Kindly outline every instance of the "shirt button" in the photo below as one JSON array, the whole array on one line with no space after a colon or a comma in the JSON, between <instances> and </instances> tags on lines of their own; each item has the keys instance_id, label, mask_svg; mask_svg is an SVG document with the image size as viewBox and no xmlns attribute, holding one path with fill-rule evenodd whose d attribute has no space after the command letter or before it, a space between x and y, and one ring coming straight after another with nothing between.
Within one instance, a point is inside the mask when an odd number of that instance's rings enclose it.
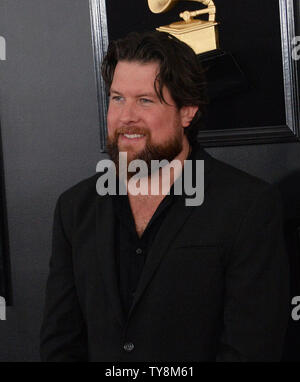
<instances>
[{"instance_id":1,"label":"shirt button","mask_svg":"<svg viewBox=\"0 0 300 382\"><path fill-rule=\"evenodd\" d=\"M136 254L140 255L141 253L142 255L142 251L143 252L141 248L137 248L139 249L136 249Z\"/></svg>"},{"instance_id":2,"label":"shirt button","mask_svg":"<svg viewBox=\"0 0 300 382\"><path fill-rule=\"evenodd\" d=\"M128 343L125 343L123 347L126 352L132 352L134 348L134 344L130 342L126 342Z\"/></svg>"}]
</instances>

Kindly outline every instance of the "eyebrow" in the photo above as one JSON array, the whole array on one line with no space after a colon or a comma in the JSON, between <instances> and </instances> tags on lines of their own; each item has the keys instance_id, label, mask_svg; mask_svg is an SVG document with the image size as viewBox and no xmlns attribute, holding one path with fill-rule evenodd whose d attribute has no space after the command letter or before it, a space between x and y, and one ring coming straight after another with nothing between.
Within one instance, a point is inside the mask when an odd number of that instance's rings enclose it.
<instances>
[{"instance_id":1,"label":"eyebrow","mask_svg":"<svg viewBox=\"0 0 300 382\"><path fill-rule=\"evenodd\" d=\"M157 95L154 93L145 93L137 95L137 97L154 97Z\"/></svg>"},{"instance_id":2,"label":"eyebrow","mask_svg":"<svg viewBox=\"0 0 300 382\"><path fill-rule=\"evenodd\" d=\"M121 93L116 90L112 89L110 89L110 93L115 93L121 95Z\"/></svg>"},{"instance_id":3,"label":"eyebrow","mask_svg":"<svg viewBox=\"0 0 300 382\"><path fill-rule=\"evenodd\" d=\"M136 97L151 97L155 98L156 97L156 93L152 92L154 93L142 93L137 95ZM123 95L123 94L116 90L111 88L110 91L110 93L114 93L119 95Z\"/></svg>"}]
</instances>

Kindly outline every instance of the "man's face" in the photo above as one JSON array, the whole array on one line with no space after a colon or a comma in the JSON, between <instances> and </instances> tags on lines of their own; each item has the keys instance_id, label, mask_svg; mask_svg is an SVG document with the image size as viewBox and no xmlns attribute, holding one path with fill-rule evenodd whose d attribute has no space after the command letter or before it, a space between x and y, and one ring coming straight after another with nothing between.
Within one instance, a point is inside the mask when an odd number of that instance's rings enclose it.
<instances>
[{"instance_id":1,"label":"man's face","mask_svg":"<svg viewBox=\"0 0 300 382\"><path fill-rule=\"evenodd\" d=\"M187 107L178 110L167 88L163 87L163 95L167 104L161 102L156 94L154 87L154 82L159 70L159 65L156 63L145 63L121 61L116 66L110 92L110 99L107 119L108 129L108 151L114 161L117 159L118 152L127 152L128 163L135 159L143 159L149 165L151 160L155 159L159 160L166 159L169 161L173 160L182 150L184 139L187 142L183 127L188 126L192 118L187 118Z\"/></svg>"}]
</instances>

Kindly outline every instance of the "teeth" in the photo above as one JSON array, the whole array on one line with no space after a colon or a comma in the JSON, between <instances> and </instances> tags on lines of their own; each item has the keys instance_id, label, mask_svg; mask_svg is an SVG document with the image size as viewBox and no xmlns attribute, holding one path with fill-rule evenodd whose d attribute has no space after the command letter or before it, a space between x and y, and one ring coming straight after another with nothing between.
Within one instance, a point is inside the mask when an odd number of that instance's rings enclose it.
<instances>
[{"instance_id":1,"label":"teeth","mask_svg":"<svg viewBox=\"0 0 300 382\"><path fill-rule=\"evenodd\" d=\"M130 139L139 138L143 137L145 135L137 134L124 134L125 137Z\"/></svg>"}]
</instances>

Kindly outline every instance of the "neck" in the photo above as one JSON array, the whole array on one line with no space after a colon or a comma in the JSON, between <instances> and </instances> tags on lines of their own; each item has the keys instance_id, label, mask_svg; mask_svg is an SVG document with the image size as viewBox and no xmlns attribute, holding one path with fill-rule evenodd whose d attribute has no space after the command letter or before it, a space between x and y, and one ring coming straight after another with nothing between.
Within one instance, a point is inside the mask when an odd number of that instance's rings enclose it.
<instances>
[{"instance_id":1,"label":"neck","mask_svg":"<svg viewBox=\"0 0 300 382\"><path fill-rule=\"evenodd\" d=\"M184 163L184 159L185 161L189 155L191 151L191 147L187 138L185 134L184 137L183 142L183 146L182 150L175 159L181 160L180 161L183 168Z\"/></svg>"},{"instance_id":2,"label":"neck","mask_svg":"<svg viewBox=\"0 0 300 382\"><path fill-rule=\"evenodd\" d=\"M128 195L131 200L135 199L155 199L159 198L162 199L169 191L176 179L181 175L184 163L191 151L191 147L185 135L184 136L183 145L181 151L173 160L170 164L163 167L151 174L147 177L141 178L140 183L140 188L146 191L146 195L134 195L130 193L130 188L128 188ZM156 190L153 193L152 190Z\"/></svg>"}]
</instances>

